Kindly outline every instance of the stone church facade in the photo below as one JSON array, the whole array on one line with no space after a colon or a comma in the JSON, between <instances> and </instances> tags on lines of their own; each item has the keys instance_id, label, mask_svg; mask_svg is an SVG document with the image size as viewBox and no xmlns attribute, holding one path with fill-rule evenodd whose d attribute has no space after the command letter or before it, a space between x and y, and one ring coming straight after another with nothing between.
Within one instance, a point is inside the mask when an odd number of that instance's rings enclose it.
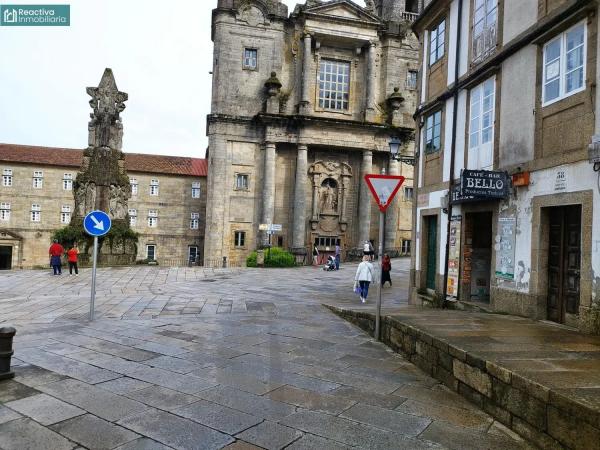
<instances>
[{"instance_id":1,"label":"stone church facade","mask_svg":"<svg viewBox=\"0 0 600 450\"><path fill-rule=\"evenodd\" d=\"M412 166L390 159L389 142L393 136L402 140L402 152L412 153L418 61L418 43L410 31L410 23L416 16L418 2L386 0L368 3L364 9L349 1L308 1L288 15L287 7L277 0L220 0L212 15L212 34L214 45L212 106L207 122L209 142L205 244L204 257L242 260L250 252L268 242L268 235L259 229L261 224L281 224L281 230L272 236L272 244L290 249L301 258L316 243L322 252L332 251L336 243L341 244L345 256L361 248L366 239L378 245L378 211L363 180L365 174L383 172L406 176L405 184L387 217L385 240L387 250L410 251L412 184Z\"/></svg>"}]
</instances>

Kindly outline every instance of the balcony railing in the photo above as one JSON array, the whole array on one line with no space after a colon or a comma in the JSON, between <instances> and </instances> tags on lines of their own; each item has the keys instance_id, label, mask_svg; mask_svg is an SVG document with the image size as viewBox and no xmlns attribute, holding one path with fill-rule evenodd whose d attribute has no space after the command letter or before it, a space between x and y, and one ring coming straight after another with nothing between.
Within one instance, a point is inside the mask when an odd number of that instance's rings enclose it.
<instances>
[{"instance_id":1,"label":"balcony railing","mask_svg":"<svg viewBox=\"0 0 600 450\"><path fill-rule=\"evenodd\" d=\"M406 21L413 22L417 19L419 15L418 13L408 12L405 11L401 13L401 18Z\"/></svg>"}]
</instances>

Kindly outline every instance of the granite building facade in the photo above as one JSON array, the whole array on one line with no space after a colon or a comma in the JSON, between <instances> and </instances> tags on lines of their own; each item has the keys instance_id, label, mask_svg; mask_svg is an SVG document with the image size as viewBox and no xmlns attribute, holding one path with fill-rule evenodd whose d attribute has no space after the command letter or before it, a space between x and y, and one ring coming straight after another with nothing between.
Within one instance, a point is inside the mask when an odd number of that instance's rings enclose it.
<instances>
[{"instance_id":1,"label":"granite building facade","mask_svg":"<svg viewBox=\"0 0 600 450\"><path fill-rule=\"evenodd\" d=\"M401 0L368 2L364 9L349 1L307 1L289 14L286 6L277 0L219 0L212 17L212 35L214 46L212 104L207 126L209 141L205 257L239 260L268 241L268 235L259 229L261 224L281 224L281 231L272 236L271 243L291 250L302 260L314 243L325 254L339 242L346 256L369 239L377 246L378 212L362 179L365 173L403 174L407 180L399 198L387 214L386 250L410 251L412 184L412 167L390 159L389 141L392 136L402 139L404 153L412 153L418 52L418 44L410 30L410 22L416 18L419 3Z\"/></svg>"}]
</instances>

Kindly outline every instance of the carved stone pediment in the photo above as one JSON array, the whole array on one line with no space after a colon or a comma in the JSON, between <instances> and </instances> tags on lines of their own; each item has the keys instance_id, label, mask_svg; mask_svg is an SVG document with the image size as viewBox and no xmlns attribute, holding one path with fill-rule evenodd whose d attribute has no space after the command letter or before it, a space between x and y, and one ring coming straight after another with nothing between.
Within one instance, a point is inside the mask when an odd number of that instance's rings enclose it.
<instances>
[{"instance_id":1,"label":"carved stone pediment","mask_svg":"<svg viewBox=\"0 0 600 450\"><path fill-rule=\"evenodd\" d=\"M251 26L257 26L262 25L267 26L271 23L267 18L266 7L262 3L255 1L247 1L240 6L236 15L236 20L244 22Z\"/></svg>"},{"instance_id":2,"label":"carved stone pediment","mask_svg":"<svg viewBox=\"0 0 600 450\"><path fill-rule=\"evenodd\" d=\"M370 12L368 8L363 8L353 3L346 0L337 0L306 8L304 12L312 15L331 16L342 19L361 20L371 22L380 22L380 19L374 14Z\"/></svg>"}]
</instances>

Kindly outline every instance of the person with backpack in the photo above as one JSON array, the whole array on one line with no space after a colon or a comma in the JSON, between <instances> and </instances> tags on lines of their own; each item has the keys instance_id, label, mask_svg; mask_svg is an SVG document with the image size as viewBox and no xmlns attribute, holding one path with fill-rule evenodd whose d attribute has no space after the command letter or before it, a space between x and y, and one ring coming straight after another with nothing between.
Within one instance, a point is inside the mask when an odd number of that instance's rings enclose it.
<instances>
[{"instance_id":1,"label":"person with backpack","mask_svg":"<svg viewBox=\"0 0 600 450\"><path fill-rule=\"evenodd\" d=\"M49 249L50 264L53 269L53 275L61 275L62 271L61 270L61 258L64 253L64 247L57 242L59 241L55 239Z\"/></svg>"},{"instance_id":2,"label":"person with backpack","mask_svg":"<svg viewBox=\"0 0 600 450\"><path fill-rule=\"evenodd\" d=\"M360 289L360 297L361 303L366 303L370 283L374 280L374 271L373 264L369 260L369 255L364 255L362 262L358 265L355 277L355 288L357 284Z\"/></svg>"}]
</instances>

